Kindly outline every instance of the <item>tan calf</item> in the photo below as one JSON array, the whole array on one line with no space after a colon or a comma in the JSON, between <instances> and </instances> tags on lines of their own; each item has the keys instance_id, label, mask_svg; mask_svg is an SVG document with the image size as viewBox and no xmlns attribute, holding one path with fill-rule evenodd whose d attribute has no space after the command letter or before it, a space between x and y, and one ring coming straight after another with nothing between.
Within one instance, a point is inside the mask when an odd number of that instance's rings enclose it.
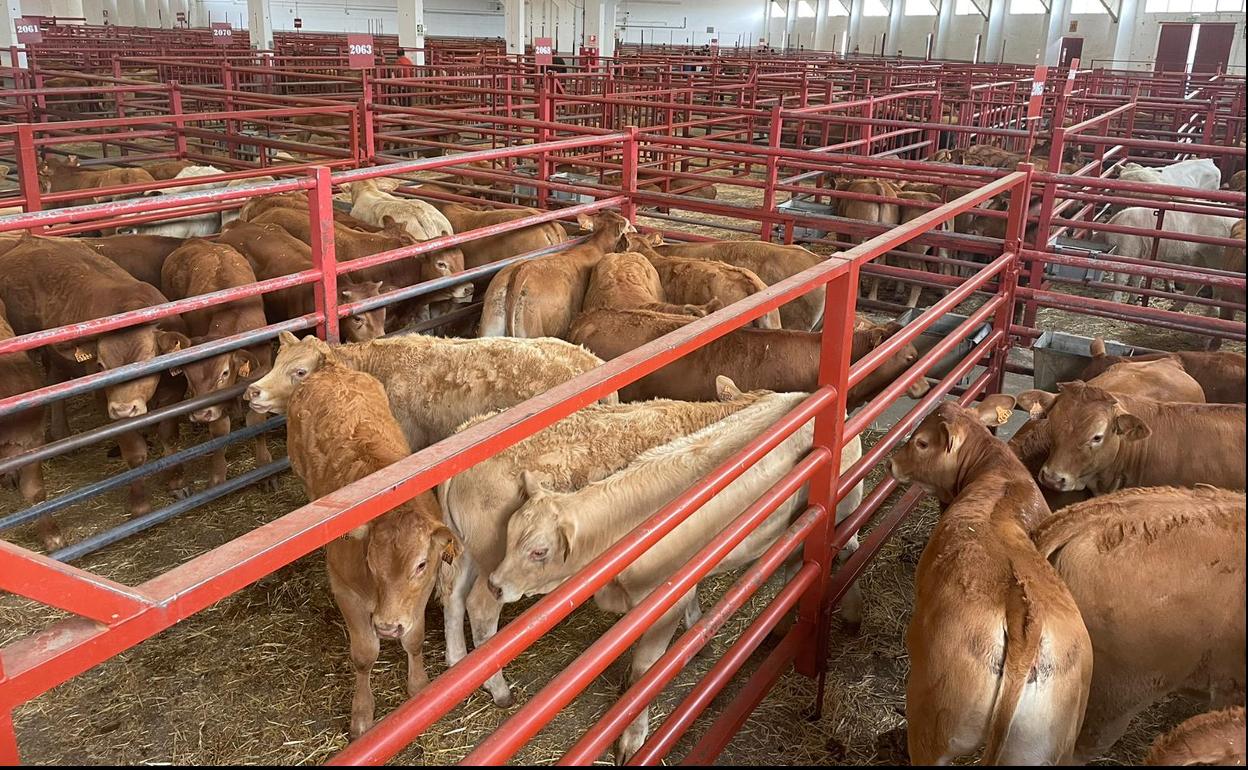
<instances>
[{"instance_id":1,"label":"tan calf","mask_svg":"<svg viewBox=\"0 0 1248 770\"><path fill-rule=\"evenodd\" d=\"M473 268L561 243L567 240L566 230L556 222L548 222L500 234L472 240L461 245L466 268ZM445 216L457 234L496 224L511 222L540 212L535 209L476 210L458 203L430 201Z\"/></svg>"},{"instance_id":2,"label":"tan calf","mask_svg":"<svg viewBox=\"0 0 1248 770\"><path fill-rule=\"evenodd\" d=\"M1035 414L1045 414L1051 442L1050 456L1038 474L1041 483L1057 491L1087 490L1096 496L1132 486L1193 486L1204 483L1230 489L1245 488L1245 409L1243 405L1169 403L1115 393L1078 381L1060 385L1059 395L1033 390L1019 394L1019 402Z\"/></svg>"},{"instance_id":3,"label":"tan calf","mask_svg":"<svg viewBox=\"0 0 1248 770\"><path fill-rule=\"evenodd\" d=\"M1190 718L1155 741L1145 760L1145 765L1156 766L1222 765L1231 766L1244 766L1248 758L1248 747L1245 742L1245 710L1243 706L1235 706L1227 709L1205 713Z\"/></svg>"},{"instance_id":4,"label":"tan calf","mask_svg":"<svg viewBox=\"0 0 1248 770\"><path fill-rule=\"evenodd\" d=\"M916 482L933 493L946 505L922 554L916 573L915 605L906 638L910 661L906 700L909 753L912 765L948 764L985 746L984 764L1055 764L1069 761L1081 725L1093 668L1091 644L1078 608L1067 589L1027 536L1030 529L1050 514L1037 486L1019 460L984 426L1004 424L1014 403L1011 396L989 396L974 410L945 402L925 419L892 461L892 474L903 483Z\"/></svg>"},{"instance_id":5,"label":"tan calf","mask_svg":"<svg viewBox=\"0 0 1248 770\"><path fill-rule=\"evenodd\" d=\"M1245 403L1246 366L1244 353L1230 352L1181 351L1168 353L1148 353L1129 357L1108 355L1103 340L1097 337L1091 344L1092 359L1080 375L1080 379L1090 381L1114 365L1125 362L1143 362L1170 359L1199 384L1204 396L1203 400L1212 403ZM1135 393L1159 400L1167 400L1161 396L1149 396L1143 393ZM1197 399L1170 398L1175 401Z\"/></svg>"},{"instance_id":6,"label":"tan calf","mask_svg":"<svg viewBox=\"0 0 1248 770\"><path fill-rule=\"evenodd\" d=\"M672 301L684 304L699 305L716 302L726 306L766 289L766 284L749 270L724 263L707 260L653 255L648 258L657 271L665 293ZM781 329L781 322L779 310L771 310L750 324L762 329Z\"/></svg>"},{"instance_id":7,"label":"tan calf","mask_svg":"<svg viewBox=\"0 0 1248 770\"><path fill-rule=\"evenodd\" d=\"M493 277L484 296L479 332L480 337L510 336L515 337L565 337L575 316L581 309L592 269L605 254L615 252L623 234L635 231L630 222L614 211L602 211L591 218L581 214L577 223L592 234L586 242L560 252L508 266Z\"/></svg>"},{"instance_id":8,"label":"tan calf","mask_svg":"<svg viewBox=\"0 0 1248 770\"><path fill-rule=\"evenodd\" d=\"M1044 523L1034 535L1039 551L1052 562L1075 598L1091 636L1095 657L1091 693L1075 759L1080 762L1092 761L1111 748L1137 714L1174 691L1193 691L1221 705L1243 697L1245 678L1245 494L1208 488L1180 489L1163 487L1125 490L1071 506Z\"/></svg>"},{"instance_id":9,"label":"tan calf","mask_svg":"<svg viewBox=\"0 0 1248 770\"><path fill-rule=\"evenodd\" d=\"M652 263L645 255L635 252L608 253L593 268L582 307L584 313L598 308L617 309L639 309L700 317L720 306L717 300L707 305L673 304L664 301L666 294L658 273Z\"/></svg>"},{"instance_id":10,"label":"tan calf","mask_svg":"<svg viewBox=\"0 0 1248 770\"><path fill-rule=\"evenodd\" d=\"M306 220L308 216L309 207L307 195L301 192L291 192L268 195L248 200L238 211L237 220L250 221L272 208L287 208L303 212ZM340 225L365 232L377 232L382 229L334 208L333 220Z\"/></svg>"},{"instance_id":11,"label":"tan calf","mask_svg":"<svg viewBox=\"0 0 1248 770\"><path fill-rule=\"evenodd\" d=\"M428 683L423 658L426 603L434 587L440 559L454 557L455 546L452 534L442 523L441 511L432 492L425 492L325 546L331 589L347 627L355 681L349 732L354 739L372 726L375 708L370 679L382 637L399 639L408 657L407 693L410 698ZM291 464L312 499L320 498L410 455L410 448L387 405L386 394L376 379L329 360L306 377L290 397L288 413L287 443Z\"/></svg>"},{"instance_id":12,"label":"tan calf","mask_svg":"<svg viewBox=\"0 0 1248 770\"><path fill-rule=\"evenodd\" d=\"M244 257L228 245L193 239L169 255L162 269L162 290L172 300L193 297L257 282L256 276ZM186 363L170 373L185 376L188 397L195 398L228 388L248 377L258 376L268 371L271 364L271 343L267 342ZM185 347L217 340L264 327L267 323L261 297L250 297L241 300L185 313L183 317L193 339L184 340ZM213 438L227 435L231 429L230 403L217 403L189 414L190 422L206 425ZM215 450L211 459L210 486L222 483L226 476L225 447ZM253 439L256 467L273 461L265 437L261 435ZM263 422L265 417L248 409L245 422L249 427Z\"/></svg>"},{"instance_id":13,"label":"tan calf","mask_svg":"<svg viewBox=\"0 0 1248 770\"><path fill-rule=\"evenodd\" d=\"M370 179L343 185L350 193L352 201L351 215L378 227L384 227L387 217L402 225L419 242L455 233L452 226L445 216L430 204L422 200L397 196L379 189L376 180Z\"/></svg>"},{"instance_id":14,"label":"tan calf","mask_svg":"<svg viewBox=\"0 0 1248 770\"><path fill-rule=\"evenodd\" d=\"M821 335L815 332L742 328L731 332L686 355L621 390L621 399L670 398L694 401L716 399L715 378L719 375L727 376L746 390L809 391L817 388ZM581 315L572 327L569 339L608 361L684 326L693 318L647 311L598 310ZM919 355L913 345L907 345L848 392L848 408L852 409L870 400L913 364ZM857 361L901 328L895 325L883 327L871 325L855 331L852 359ZM922 378L907 391L912 398L922 397L930 387Z\"/></svg>"},{"instance_id":15,"label":"tan calf","mask_svg":"<svg viewBox=\"0 0 1248 770\"><path fill-rule=\"evenodd\" d=\"M70 154L64 161L49 155L41 162L38 171L41 190L45 193L54 193L75 190L90 190L140 184L153 184L156 180L146 171L140 168L114 168L88 169L80 167L78 156ZM126 196L107 195L103 196L92 196L56 202L53 207L80 205L86 202L103 202Z\"/></svg>"}]
</instances>

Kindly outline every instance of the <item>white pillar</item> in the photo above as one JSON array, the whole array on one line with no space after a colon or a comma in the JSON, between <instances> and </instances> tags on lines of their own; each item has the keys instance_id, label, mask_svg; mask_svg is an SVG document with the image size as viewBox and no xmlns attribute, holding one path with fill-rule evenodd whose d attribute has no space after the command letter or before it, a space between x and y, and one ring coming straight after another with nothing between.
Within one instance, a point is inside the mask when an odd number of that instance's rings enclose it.
<instances>
[{"instance_id":1,"label":"white pillar","mask_svg":"<svg viewBox=\"0 0 1248 770\"><path fill-rule=\"evenodd\" d=\"M818 50L829 50L829 44L827 35L829 0L817 0L816 7L816 14L814 30L814 39L811 47ZM830 0L837 3L840 0Z\"/></svg>"},{"instance_id":2,"label":"white pillar","mask_svg":"<svg viewBox=\"0 0 1248 770\"><path fill-rule=\"evenodd\" d=\"M883 54L887 56L894 56L898 53L901 24L904 13L905 0L891 0L888 19L888 29Z\"/></svg>"},{"instance_id":3,"label":"white pillar","mask_svg":"<svg viewBox=\"0 0 1248 770\"><path fill-rule=\"evenodd\" d=\"M504 0L505 34L506 48L508 55L520 56L524 54L526 39L524 13L525 15L525 0Z\"/></svg>"},{"instance_id":4,"label":"white pillar","mask_svg":"<svg viewBox=\"0 0 1248 770\"><path fill-rule=\"evenodd\" d=\"M103 14L104 4L103 0L84 0L83 7L83 15L88 25L99 25L103 23L104 16Z\"/></svg>"},{"instance_id":5,"label":"white pillar","mask_svg":"<svg viewBox=\"0 0 1248 770\"><path fill-rule=\"evenodd\" d=\"M247 0L248 14L248 29L251 48L258 50L272 50L274 46L273 37L273 29L271 17L271 8L269 0Z\"/></svg>"},{"instance_id":6,"label":"white pillar","mask_svg":"<svg viewBox=\"0 0 1248 770\"><path fill-rule=\"evenodd\" d=\"M399 46L407 50L409 58L418 66L425 64L425 55L424 51L426 30L425 25L424 0L398 0L398 28Z\"/></svg>"},{"instance_id":7,"label":"white pillar","mask_svg":"<svg viewBox=\"0 0 1248 770\"><path fill-rule=\"evenodd\" d=\"M590 46L589 39L591 35L596 37L597 42L593 46L599 49L599 56L610 57L614 52L614 41L616 6L614 0L584 0L584 23L580 42L580 46Z\"/></svg>"},{"instance_id":8,"label":"white pillar","mask_svg":"<svg viewBox=\"0 0 1248 770\"><path fill-rule=\"evenodd\" d=\"M1003 55L1004 25L1007 12L1007 0L992 0L987 21L987 32L984 50L981 61L985 63L1001 62Z\"/></svg>"},{"instance_id":9,"label":"white pillar","mask_svg":"<svg viewBox=\"0 0 1248 770\"><path fill-rule=\"evenodd\" d=\"M135 26L138 22L134 0L117 0L117 16L112 22L119 26Z\"/></svg>"},{"instance_id":10,"label":"white pillar","mask_svg":"<svg viewBox=\"0 0 1248 770\"><path fill-rule=\"evenodd\" d=\"M0 45L0 65L8 67L26 67L26 56L18 54L16 63L11 60L10 49L17 45L16 36L15 20L22 16L21 4L20 0L1 0L0 5Z\"/></svg>"},{"instance_id":11,"label":"white pillar","mask_svg":"<svg viewBox=\"0 0 1248 770\"><path fill-rule=\"evenodd\" d=\"M797 44L794 39L796 26L798 0L788 0L786 7L785 28L785 32L783 44L785 48L793 47Z\"/></svg>"},{"instance_id":12,"label":"white pillar","mask_svg":"<svg viewBox=\"0 0 1248 770\"><path fill-rule=\"evenodd\" d=\"M937 28L932 55L933 59L943 59L949 56L949 40L951 33L951 24L957 0L942 0L938 11Z\"/></svg>"},{"instance_id":13,"label":"white pillar","mask_svg":"<svg viewBox=\"0 0 1248 770\"><path fill-rule=\"evenodd\" d=\"M1139 0L1121 0L1113 53L1114 61L1108 67L1112 69L1126 69L1131 68L1125 63L1132 59L1132 45L1137 26L1139 11Z\"/></svg>"},{"instance_id":14,"label":"white pillar","mask_svg":"<svg viewBox=\"0 0 1248 770\"><path fill-rule=\"evenodd\" d=\"M863 13L863 0L851 0L849 9L848 30L847 46L846 53L852 53L856 47L861 51L861 46L862 42L860 32Z\"/></svg>"},{"instance_id":15,"label":"white pillar","mask_svg":"<svg viewBox=\"0 0 1248 770\"><path fill-rule=\"evenodd\" d=\"M615 49L618 8L618 0L604 0L602 13L603 21L603 31L599 38L599 55L603 57L614 57ZM721 45L725 42L721 38Z\"/></svg>"},{"instance_id":16,"label":"white pillar","mask_svg":"<svg viewBox=\"0 0 1248 770\"><path fill-rule=\"evenodd\" d=\"M1059 65L1063 38L1066 34L1069 26L1070 14L1070 0L1050 0L1049 20L1045 46L1041 59L1044 64L1051 67Z\"/></svg>"}]
</instances>

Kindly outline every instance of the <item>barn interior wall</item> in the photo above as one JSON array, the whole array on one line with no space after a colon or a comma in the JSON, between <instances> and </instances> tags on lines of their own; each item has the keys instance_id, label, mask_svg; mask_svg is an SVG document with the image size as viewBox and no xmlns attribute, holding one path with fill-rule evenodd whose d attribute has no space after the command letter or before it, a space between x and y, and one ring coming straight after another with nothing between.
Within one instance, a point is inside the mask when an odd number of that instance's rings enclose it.
<instances>
[{"instance_id":1,"label":"barn interior wall","mask_svg":"<svg viewBox=\"0 0 1248 770\"><path fill-rule=\"evenodd\" d=\"M620 0L616 18L619 40L701 45L717 38L721 46L755 45L761 37L774 47L785 46L785 18L769 17L763 25L764 0ZM293 30L295 17L302 17L304 30L397 33L397 7L393 1L351 2L345 0L271 0L274 29ZM431 35L497 37L503 36L502 0L425 0L426 24ZM582 38L584 0L530 0L525 14L529 37L553 37L560 52L573 53ZM1034 63L1043 45L1048 18L1043 14L1011 14L1007 20L1002 61L1017 63ZM1107 14L1074 14L1075 34L1084 38L1084 63L1112 58L1117 26ZM1189 22L1189 14L1140 13L1132 40L1131 59L1136 68L1147 68L1156 51L1161 22ZM245 26L247 0L190 0L193 24L204 25L211 21L229 21L240 27ZM984 20L979 14L953 16L949 58L972 59L978 35L984 32ZM937 16L907 16L902 21L900 48L907 55L917 56L925 52L928 34L935 32ZM21 0L24 14L83 17L84 0ZM1231 59L1242 67L1245 60L1244 13L1201 13L1197 19L1206 22L1236 22L1238 27ZM886 16L864 16L860 52L880 51L887 26ZM797 18L789 44L814 47L814 18ZM829 18L825 48L839 49L848 21L846 15ZM981 59L996 60L996 52L981 52Z\"/></svg>"}]
</instances>

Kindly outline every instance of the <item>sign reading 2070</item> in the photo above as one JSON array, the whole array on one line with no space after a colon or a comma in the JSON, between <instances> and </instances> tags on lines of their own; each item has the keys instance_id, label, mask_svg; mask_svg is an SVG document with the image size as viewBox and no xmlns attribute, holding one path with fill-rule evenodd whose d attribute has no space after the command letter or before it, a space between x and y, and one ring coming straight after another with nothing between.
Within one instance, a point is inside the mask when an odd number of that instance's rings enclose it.
<instances>
[{"instance_id":1,"label":"sign reading 2070","mask_svg":"<svg viewBox=\"0 0 1248 770\"><path fill-rule=\"evenodd\" d=\"M25 17L19 17L15 22L16 40L20 43L29 44L42 42L41 28L37 19Z\"/></svg>"},{"instance_id":2,"label":"sign reading 2070","mask_svg":"<svg viewBox=\"0 0 1248 770\"><path fill-rule=\"evenodd\" d=\"M230 45L232 38L232 25L227 22L213 22L211 26L212 37L213 42L218 45Z\"/></svg>"},{"instance_id":3,"label":"sign reading 2070","mask_svg":"<svg viewBox=\"0 0 1248 770\"><path fill-rule=\"evenodd\" d=\"M373 37L368 34L347 34L348 64L350 68L359 69L367 69L375 66L375 55Z\"/></svg>"}]
</instances>

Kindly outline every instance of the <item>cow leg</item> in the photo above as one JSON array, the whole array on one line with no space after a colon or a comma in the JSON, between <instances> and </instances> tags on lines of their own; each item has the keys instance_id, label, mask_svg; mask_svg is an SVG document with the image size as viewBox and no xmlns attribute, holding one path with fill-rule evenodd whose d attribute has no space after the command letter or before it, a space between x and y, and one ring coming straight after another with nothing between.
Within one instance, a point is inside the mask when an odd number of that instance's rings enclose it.
<instances>
[{"instance_id":1,"label":"cow leg","mask_svg":"<svg viewBox=\"0 0 1248 770\"><path fill-rule=\"evenodd\" d=\"M1084 720L1075 748L1073 760L1079 764L1085 764L1102 756L1124 735L1135 716L1171 691L1168 686L1139 688L1119 677L1113 682L1108 676L1098 675L1094 672Z\"/></svg>"},{"instance_id":2,"label":"cow leg","mask_svg":"<svg viewBox=\"0 0 1248 770\"><path fill-rule=\"evenodd\" d=\"M65 405L65 399L57 399L49 406L50 426L50 439L55 440L65 439L70 434ZM49 352L44 355L43 362L51 384L58 384L71 378L57 362L57 354Z\"/></svg>"},{"instance_id":3,"label":"cow leg","mask_svg":"<svg viewBox=\"0 0 1248 770\"><path fill-rule=\"evenodd\" d=\"M912 308L916 307L921 295L923 287L918 283L910 283L907 301L907 307ZM924 271L926 266L924 262L917 260L910 263L909 267L917 271Z\"/></svg>"},{"instance_id":4,"label":"cow leg","mask_svg":"<svg viewBox=\"0 0 1248 770\"><path fill-rule=\"evenodd\" d=\"M426 621L425 608L434 586L434 581L429 581L422 595L413 606L421 609L412 613L410 620L410 629L405 632L401 639L401 643L407 655L408 661L407 693L410 698L426 687L429 681L423 658L423 644L425 637Z\"/></svg>"},{"instance_id":5,"label":"cow leg","mask_svg":"<svg viewBox=\"0 0 1248 770\"><path fill-rule=\"evenodd\" d=\"M848 588L839 606L846 631L852 634L857 634L861 626L864 600L860 584L856 579ZM837 506L836 520L838 524L851 514L861 503L863 495L863 484L859 483ZM846 544L837 556L838 565L842 565L860 547L856 533Z\"/></svg>"},{"instance_id":6,"label":"cow leg","mask_svg":"<svg viewBox=\"0 0 1248 770\"><path fill-rule=\"evenodd\" d=\"M696 601L696 589L688 593L662 616L643 634L635 645L629 673L629 687L635 684L662 655L667 649L680 618L689 611L687 605L690 601ZM625 764L643 744L648 734L649 707L647 705L624 731L617 742L616 764Z\"/></svg>"},{"instance_id":7,"label":"cow leg","mask_svg":"<svg viewBox=\"0 0 1248 770\"><path fill-rule=\"evenodd\" d=\"M176 418L160 421L157 426L157 434L162 450L163 456L167 457L177 452L176 445L180 432L180 424ZM171 495L177 499L182 499L188 497L192 491L190 483L186 479L184 466L178 464L168 469L165 473L165 484Z\"/></svg>"},{"instance_id":8,"label":"cow leg","mask_svg":"<svg viewBox=\"0 0 1248 770\"><path fill-rule=\"evenodd\" d=\"M118 438L118 445L122 456L129 468L135 468L144 464L147 459L147 448L146 441L141 431L136 430L121 434ZM131 482L129 489L128 509L132 516L141 516L151 511L151 502L147 495L144 479L140 478Z\"/></svg>"},{"instance_id":9,"label":"cow leg","mask_svg":"<svg viewBox=\"0 0 1248 770\"><path fill-rule=\"evenodd\" d=\"M1182 292L1185 296L1192 297L1197 296L1200 291L1203 287L1203 284L1191 282L1185 285ZM1187 300L1175 300L1172 304L1170 308L1172 312L1181 312L1185 311L1189 303Z\"/></svg>"},{"instance_id":10,"label":"cow leg","mask_svg":"<svg viewBox=\"0 0 1248 770\"><path fill-rule=\"evenodd\" d=\"M352 702L349 736L353 739L357 738L372 726L375 712L374 698L371 689L371 670L379 656L380 642L372 624L371 612L355 593L348 588L339 586L331 579L332 593L346 624L350 646L350 656L355 678L355 685Z\"/></svg>"},{"instance_id":11,"label":"cow leg","mask_svg":"<svg viewBox=\"0 0 1248 770\"><path fill-rule=\"evenodd\" d=\"M210 462L209 487L216 486L224 482L227 474L226 452L225 447L220 447L211 454ZM219 438L229 435L231 427L231 417L223 412L221 417L208 424L209 433L212 438Z\"/></svg>"},{"instance_id":12,"label":"cow leg","mask_svg":"<svg viewBox=\"0 0 1248 770\"><path fill-rule=\"evenodd\" d=\"M478 576L478 571L475 561L466 551L454 560L450 568L453 572L443 609L447 667L454 666L467 655L466 637L464 631L464 624L466 616L466 601L472 587Z\"/></svg>"},{"instance_id":13,"label":"cow leg","mask_svg":"<svg viewBox=\"0 0 1248 770\"><path fill-rule=\"evenodd\" d=\"M41 462L35 462L22 467L18 472L18 488L28 506L43 502L46 498L46 493ZM51 552L59 549L65 545L63 536L58 526L50 514L45 513L38 518L36 525L38 535L46 551Z\"/></svg>"},{"instance_id":14,"label":"cow leg","mask_svg":"<svg viewBox=\"0 0 1248 770\"><path fill-rule=\"evenodd\" d=\"M260 468L272 463L273 459L268 445L266 436L262 433L253 438L253 451L255 459L255 467ZM245 426L250 427L260 424L268 419L268 415L258 413L250 409L246 409L245 416ZM262 488L275 493L278 488L278 482L276 476L270 476L261 483Z\"/></svg>"},{"instance_id":15,"label":"cow leg","mask_svg":"<svg viewBox=\"0 0 1248 770\"><path fill-rule=\"evenodd\" d=\"M467 606L474 643L474 648L479 647L497 633L502 604L495 599L488 585L486 576L478 576L468 596ZM484 683L484 687L491 695L496 705L502 708L508 708L514 704L514 697L500 669Z\"/></svg>"}]
</instances>

